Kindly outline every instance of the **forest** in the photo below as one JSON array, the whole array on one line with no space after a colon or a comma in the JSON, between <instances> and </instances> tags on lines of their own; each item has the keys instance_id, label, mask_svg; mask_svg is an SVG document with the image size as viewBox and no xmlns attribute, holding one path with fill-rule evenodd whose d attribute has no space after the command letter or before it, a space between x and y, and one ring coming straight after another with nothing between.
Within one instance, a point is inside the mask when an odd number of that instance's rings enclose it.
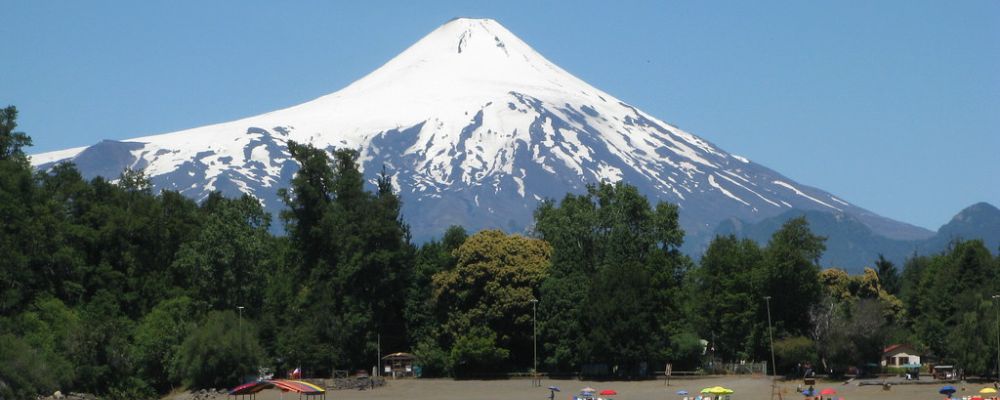
<instances>
[{"instance_id":1,"label":"forest","mask_svg":"<svg viewBox=\"0 0 1000 400\"><path fill-rule=\"evenodd\" d=\"M765 245L728 235L715 238L697 262L678 250L684 239L676 205L651 202L627 182L594 184L584 193L543 201L535 211L532 231L513 235L495 229L469 233L456 225L428 243L412 243L398 197L385 170L375 182L365 182L354 150L326 151L290 141L286 144L300 168L282 192L284 210L275 222L254 197L226 198L217 192L198 202L171 191L156 192L144 172L128 170L114 179L84 179L72 163L34 171L29 162L30 136L17 130L17 110L11 105L0 112L0 398L27 398L57 390L95 393L114 399L154 398L177 388L229 388L264 371L280 376L297 367L308 377L327 377L335 370L371 370L381 355L404 350L418 355L424 376L481 377L533 369L533 333L537 328L539 372L570 375L588 364L613 365L620 376L640 375L643 369L707 369L710 362L769 361L768 312L778 373L792 375L804 361L834 376L878 363L885 345L909 343L939 362L959 365L967 374L987 375L995 372L1000 259L976 239L955 241L940 254L914 254L900 267L879 257L859 276L818 265L825 239L812 233L804 218L789 220ZM283 235L271 234L274 223L283 228Z\"/></svg>"}]
</instances>

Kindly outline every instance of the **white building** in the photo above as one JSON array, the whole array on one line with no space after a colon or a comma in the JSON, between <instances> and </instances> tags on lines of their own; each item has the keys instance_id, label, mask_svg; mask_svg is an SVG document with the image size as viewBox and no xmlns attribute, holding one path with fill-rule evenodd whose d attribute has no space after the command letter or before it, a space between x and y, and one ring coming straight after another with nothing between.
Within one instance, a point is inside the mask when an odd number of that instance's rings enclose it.
<instances>
[{"instance_id":1,"label":"white building","mask_svg":"<svg viewBox=\"0 0 1000 400\"><path fill-rule=\"evenodd\" d=\"M884 367L900 367L908 364L913 365L918 365L921 363L921 359L912 346L907 344L895 344L889 346L884 349L881 361L881 365Z\"/></svg>"}]
</instances>

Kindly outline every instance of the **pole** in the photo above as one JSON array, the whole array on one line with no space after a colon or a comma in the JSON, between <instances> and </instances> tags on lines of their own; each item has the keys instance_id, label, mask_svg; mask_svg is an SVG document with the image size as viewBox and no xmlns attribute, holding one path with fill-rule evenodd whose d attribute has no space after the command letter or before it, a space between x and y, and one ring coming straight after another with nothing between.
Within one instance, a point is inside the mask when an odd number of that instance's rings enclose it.
<instances>
[{"instance_id":1,"label":"pole","mask_svg":"<svg viewBox=\"0 0 1000 400\"><path fill-rule=\"evenodd\" d=\"M239 315L239 322L238 327L239 333L240 347L241 351L245 350L244 345L244 339L242 325L242 312L244 308L243 306L237 306ZM245 377L241 376L240 378L241 380ZM242 366L240 368L242 371Z\"/></svg>"},{"instance_id":2,"label":"pole","mask_svg":"<svg viewBox=\"0 0 1000 400\"><path fill-rule=\"evenodd\" d=\"M242 335L243 334L242 327L242 312L244 308L243 306L237 306L239 314L239 326L241 345L243 340Z\"/></svg>"},{"instance_id":3,"label":"pole","mask_svg":"<svg viewBox=\"0 0 1000 400\"><path fill-rule=\"evenodd\" d=\"M991 297L997 301L997 305L996 309L997 315L997 368L997 378L996 382L1000 385L1000 294L996 294Z\"/></svg>"},{"instance_id":4,"label":"pole","mask_svg":"<svg viewBox=\"0 0 1000 400\"><path fill-rule=\"evenodd\" d=\"M376 377L381 375L381 361L380 340L380 333L381 332L377 333L377 354L376 373Z\"/></svg>"},{"instance_id":5,"label":"pole","mask_svg":"<svg viewBox=\"0 0 1000 400\"><path fill-rule=\"evenodd\" d=\"M771 360L772 363L771 368L772 372L772 376L776 376L776 365L774 353L773 342L772 330L771 315L769 303L771 296L765 296L766 305L768 318L768 333L770 346Z\"/></svg>"},{"instance_id":6,"label":"pole","mask_svg":"<svg viewBox=\"0 0 1000 400\"><path fill-rule=\"evenodd\" d=\"M537 377L537 327L536 323L537 313L537 309L538 299L532 299L531 302L533 306L533 368L532 372L533 378L533 385L540 386L540 381Z\"/></svg>"}]
</instances>

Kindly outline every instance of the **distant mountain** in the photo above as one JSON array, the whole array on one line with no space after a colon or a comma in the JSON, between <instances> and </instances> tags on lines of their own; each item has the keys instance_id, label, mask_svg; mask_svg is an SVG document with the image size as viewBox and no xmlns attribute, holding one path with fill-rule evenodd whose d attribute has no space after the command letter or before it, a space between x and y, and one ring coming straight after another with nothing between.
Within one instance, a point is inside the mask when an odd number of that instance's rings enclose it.
<instances>
[{"instance_id":1,"label":"distant mountain","mask_svg":"<svg viewBox=\"0 0 1000 400\"><path fill-rule=\"evenodd\" d=\"M933 236L922 240L906 240L892 239L878 234L851 215L812 210L808 211L790 211L752 224L735 219L724 220L715 230L715 235L734 235L751 239L763 245L767 243L774 232L789 219L804 216L810 224L810 229L816 234L827 237L827 249L821 260L822 267L839 267L855 273L862 271L864 267L873 265L879 254L901 266L906 259L914 254L928 255L944 251L953 239L981 239L994 254L1000 249L1000 210L988 203L978 203L963 210Z\"/></svg>"},{"instance_id":2,"label":"distant mountain","mask_svg":"<svg viewBox=\"0 0 1000 400\"><path fill-rule=\"evenodd\" d=\"M1000 209L988 203L980 202L966 208L961 211L946 224L940 227L935 236L923 242L920 251L925 254L939 251L947 247L950 242L956 239L982 239L987 247L994 252L1000 251L1000 213Z\"/></svg>"},{"instance_id":3,"label":"distant mountain","mask_svg":"<svg viewBox=\"0 0 1000 400\"><path fill-rule=\"evenodd\" d=\"M231 196L247 192L261 199L271 213L283 208L276 191L287 186L297 167L287 151L287 140L309 143L321 149L357 148L366 178L371 179L385 166L403 200L403 214L417 241L441 235L450 224L460 224L471 230L498 228L516 232L528 230L538 201L584 191L586 185L602 181L631 183L649 198L680 204L682 227L693 237L708 236L719 222L732 218L753 222L799 210L825 210L845 215L879 235L900 239L929 238L933 232L875 214L824 191L797 182L762 165L723 150L708 141L658 119L590 85L549 61L497 22L489 19L455 19L441 26L378 69L341 90L297 106L239 120L175 132L34 155L31 162L41 170L63 161L76 161L85 176L117 177L122 168L143 168L157 189L174 190L199 200L216 190Z\"/></svg>"}]
</instances>

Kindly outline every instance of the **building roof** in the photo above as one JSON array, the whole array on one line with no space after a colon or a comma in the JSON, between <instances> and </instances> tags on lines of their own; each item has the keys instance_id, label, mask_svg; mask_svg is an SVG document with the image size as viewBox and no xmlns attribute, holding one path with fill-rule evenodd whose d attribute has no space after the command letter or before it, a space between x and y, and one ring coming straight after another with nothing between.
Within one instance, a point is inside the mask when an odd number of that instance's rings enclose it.
<instances>
[{"instance_id":1,"label":"building roof","mask_svg":"<svg viewBox=\"0 0 1000 400\"><path fill-rule=\"evenodd\" d=\"M911 348L912 350L912 346L908 344L894 344L884 348L883 353L884 354L892 352L902 348Z\"/></svg>"},{"instance_id":2,"label":"building roof","mask_svg":"<svg viewBox=\"0 0 1000 400\"><path fill-rule=\"evenodd\" d=\"M410 353L400 352L396 352L398 353L393 353L382 357L382 360L413 360L417 358L416 356Z\"/></svg>"}]
</instances>

